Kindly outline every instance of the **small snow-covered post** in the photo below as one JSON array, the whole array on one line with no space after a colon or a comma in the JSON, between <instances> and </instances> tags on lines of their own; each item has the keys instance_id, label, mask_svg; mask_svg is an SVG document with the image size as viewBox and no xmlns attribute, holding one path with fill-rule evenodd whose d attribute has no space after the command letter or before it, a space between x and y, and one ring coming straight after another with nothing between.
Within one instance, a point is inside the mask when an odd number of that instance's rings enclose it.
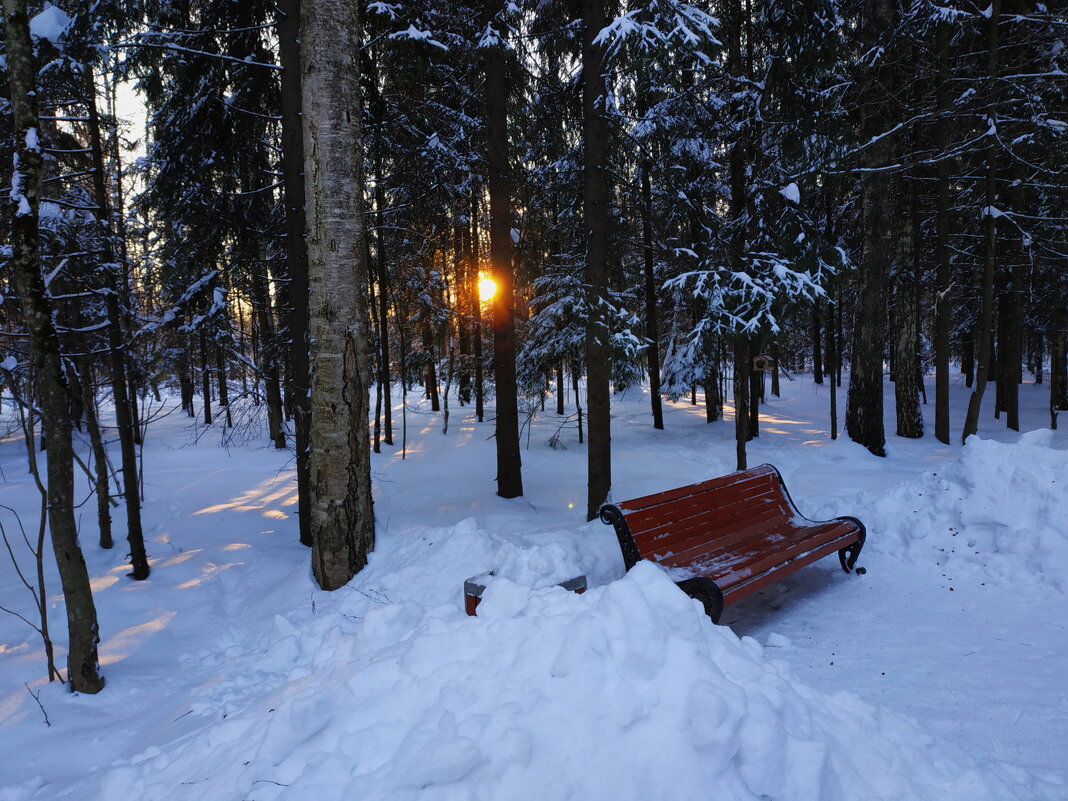
<instances>
[{"instance_id":1,"label":"small snow-covered post","mask_svg":"<svg viewBox=\"0 0 1068 801\"><path fill-rule=\"evenodd\" d=\"M368 392L370 377L366 323L367 270L361 163L362 153L359 83L359 4L341 0L308 0L302 5L301 40L304 44L302 63L303 124L309 257L309 327L312 363L310 441L312 569L321 588L331 590L343 586L363 567L374 542L370 471L370 442L367 427L369 405Z\"/></svg>"},{"instance_id":2,"label":"small snow-covered post","mask_svg":"<svg viewBox=\"0 0 1068 801\"><path fill-rule=\"evenodd\" d=\"M106 683L98 667L98 623L86 565L77 540L77 527L74 514L74 474L69 397L51 305L40 269L38 219L43 165L36 100L35 67L25 0L3 0L7 61L13 122L18 148L15 154L9 196L15 207L11 233L12 254L11 266L30 343L32 366L48 450L47 471L47 496L49 527L64 596L69 631L68 676L70 690L96 694Z\"/></svg>"}]
</instances>

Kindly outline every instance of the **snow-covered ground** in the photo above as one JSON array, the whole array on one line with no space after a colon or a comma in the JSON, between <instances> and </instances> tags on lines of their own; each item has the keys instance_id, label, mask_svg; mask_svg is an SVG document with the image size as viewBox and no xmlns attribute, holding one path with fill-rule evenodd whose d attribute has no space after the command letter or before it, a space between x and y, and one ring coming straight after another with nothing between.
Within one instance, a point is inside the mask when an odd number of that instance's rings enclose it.
<instances>
[{"instance_id":1,"label":"snow-covered ground","mask_svg":"<svg viewBox=\"0 0 1068 801\"><path fill-rule=\"evenodd\" d=\"M801 509L812 518L856 514L869 526L864 576L846 576L831 557L728 609L718 628L655 567L643 564L625 576L611 528L585 521L585 450L570 427L560 435L566 450L547 446L561 421L543 412L524 433L524 498L495 497L493 428L453 402L449 434L424 403L409 403L407 458L396 445L373 457L378 543L367 569L335 594L317 591L296 533L294 480L288 455L259 445L236 445L174 413L153 423L145 451L145 524L154 573L146 583L127 579L122 542L111 552L96 548L93 501L82 507L83 543L98 604L107 688L99 696L74 696L47 682L37 634L15 617L0 613L0 799L210 799L671 799L691 796L779 801L1068 799L1068 436L1064 430L1015 434L993 419L988 395L979 435L965 447L889 437L887 459L878 459L847 440L829 441L828 389L801 375L765 406L760 439L750 445L750 464L775 463ZM645 396L635 389L613 402L614 497L620 500L729 472L734 463L731 421L707 425L701 408L669 403L665 431L652 430ZM19 437L0 441L0 503L14 507L31 530L39 504ZM0 552L0 604L30 616L31 599ZM1046 387L1022 386L1024 431L1048 425ZM497 572L474 619L463 614L462 580L490 569ZM50 567L51 622L57 642L65 638L59 583ZM581 572L590 590L578 597L550 585ZM959 431L967 394L955 385L953 427ZM0 511L9 534L18 529L10 512ZM892 387L888 384L887 427L892 433Z\"/></svg>"}]
</instances>

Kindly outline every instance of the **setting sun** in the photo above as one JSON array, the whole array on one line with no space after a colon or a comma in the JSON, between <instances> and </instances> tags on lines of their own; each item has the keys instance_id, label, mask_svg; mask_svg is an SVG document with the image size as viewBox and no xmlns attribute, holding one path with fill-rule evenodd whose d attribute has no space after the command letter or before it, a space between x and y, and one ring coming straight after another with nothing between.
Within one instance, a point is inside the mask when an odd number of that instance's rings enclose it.
<instances>
[{"instance_id":1,"label":"setting sun","mask_svg":"<svg viewBox=\"0 0 1068 801\"><path fill-rule=\"evenodd\" d=\"M480 301L485 302L491 300L497 292L497 286L494 280L486 273L482 273L479 278L478 287Z\"/></svg>"}]
</instances>

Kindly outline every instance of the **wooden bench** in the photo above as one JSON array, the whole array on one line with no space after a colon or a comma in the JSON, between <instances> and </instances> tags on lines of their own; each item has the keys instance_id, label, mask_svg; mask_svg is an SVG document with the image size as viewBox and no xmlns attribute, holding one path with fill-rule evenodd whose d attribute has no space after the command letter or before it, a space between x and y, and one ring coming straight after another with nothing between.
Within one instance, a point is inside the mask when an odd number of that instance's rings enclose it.
<instances>
[{"instance_id":1,"label":"wooden bench","mask_svg":"<svg viewBox=\"0 0 1068 801\"><path fill-rule=\"evenodd\" d=\"M606 504L600 510L601 521L614 527L628 571L642 558L684 572L677 584L688 594L701 601L712 620L717 623L724 607L837 550L843 571L852 572L865 540L865 526L855 517L841 517L817 523L799 514L776 467L766 465L614 505Z\"/></svg>"}]
</instances>

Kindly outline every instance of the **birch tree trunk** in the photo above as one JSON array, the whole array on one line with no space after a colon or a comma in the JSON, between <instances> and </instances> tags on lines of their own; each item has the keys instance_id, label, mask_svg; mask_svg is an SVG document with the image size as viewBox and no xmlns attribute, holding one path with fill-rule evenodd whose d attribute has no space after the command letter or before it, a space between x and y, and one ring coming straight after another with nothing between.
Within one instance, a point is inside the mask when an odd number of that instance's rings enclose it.
<instances>
[{"instance_id":1,"label":"birch tree trunk","mask_svg":"<svg viewBox=\"0 0 1068 801\"><path fill-rule=\"evenodd\" d=\"M12 114L17 146L9 196L16 206L11 231L12 256L10 265L30 342L32 367L48 451L47 468L47 498L49 527L64 596L69 633L68 674L70 690L96 694L106 683L99 669L98 653L99 629L87 568L78 542L74 508L74 480L69 395L62 364L59 342L53 321L52 309L40 270L38 220L43 157L38 138L38 118L35 95L35 66L25 0L3 0L6 47Z\"/></svg>"},{"instance_id":2,"label":"birch tree trunk","mask_svg":"<svg viewBox=\"0 0 1068 801\"><path fill-rule=\"evenodd\" d=\"M359 4L338 0L308 0L302 5L301 40L305 45L302 62L303 121L309 263L309 328L311 344L310 515L313 572L321 588L331 590L343 586L363 566L374 543L368 426L368 388L370 380L365 310L367 273L362 182L359 77Z\"/></svg>"}]
</instances>

